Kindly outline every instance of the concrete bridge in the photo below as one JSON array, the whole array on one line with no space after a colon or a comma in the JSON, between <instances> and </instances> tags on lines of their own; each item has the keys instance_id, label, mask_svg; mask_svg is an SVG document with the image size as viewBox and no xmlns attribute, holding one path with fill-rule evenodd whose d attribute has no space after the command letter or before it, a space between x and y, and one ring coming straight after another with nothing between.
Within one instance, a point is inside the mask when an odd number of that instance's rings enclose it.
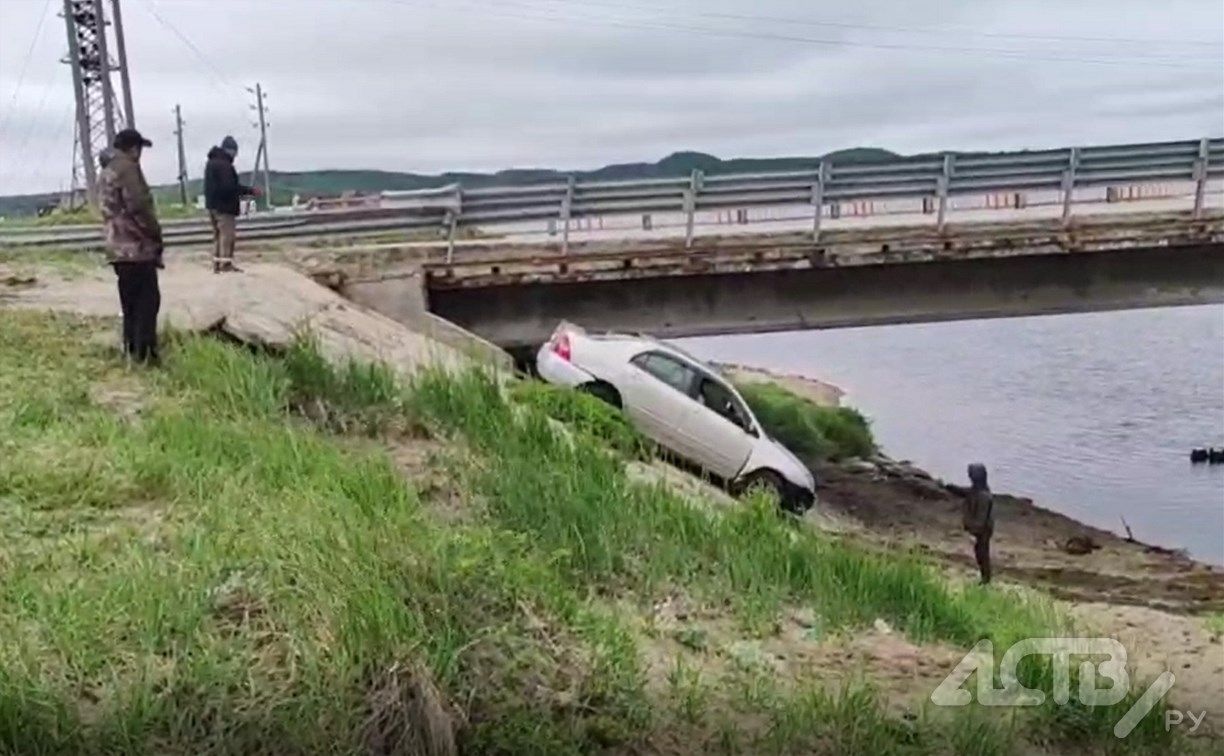
<instances>
[{"instance_id":1,"label":"concrete bridge","mask_svg":"<svg viewBox=\"0 0 1224 756\"><path fill-rule=\"evenodd\" d=\"M507 349L527 352L542 343L562 318L595 330L640 331L667 338L1200 304L1224 302L1224 211L1198 214L1183 212L1079 217L1070 225L1054 220L962 224L938 230L929 225L829 230L816 243L810 234L708 237L689 247L676 240L628 240L569 245L565 254L554 244L487 244L447 260L444 250L377 250L368 265L351 265L342 286L348 296L400 320L411 320L420 310L470 330Z\"/></svg>"}]
</instances>

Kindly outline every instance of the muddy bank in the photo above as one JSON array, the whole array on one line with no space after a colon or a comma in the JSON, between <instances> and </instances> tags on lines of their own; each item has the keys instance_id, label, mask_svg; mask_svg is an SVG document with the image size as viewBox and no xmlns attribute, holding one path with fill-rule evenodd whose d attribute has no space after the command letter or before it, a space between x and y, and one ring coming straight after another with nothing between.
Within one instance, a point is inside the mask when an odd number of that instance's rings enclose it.
<instances>
[{"instance_id":1,"label":"muddy bank","mask_svg":"<svg viewBox=\"0 0 1224 756\"><path fill-rule=\"evenodd\" d=\"M1224 611L1224 570L1192 559L1180 551L1142 542L1142 533L1135 538L1096 528L1036 504L1032 499L996 492L996 529L991 551L997 580L1037 585L1056 597L1073 601L1142 606L1185 614L1199 614ZM822 514L849 525L840 529L886 548L917 548L956 570L975 571L970 537L961 530L961 496L941 480L907 462L880 455L872 459L820 465L816 469ZM717 365L736 382L771 382L824 406L838 406L845 394L840 388L816 379L745 366ZM948 482L965 486L966 480Z\"/></svg>"},{"instance_id":2,"label":"muddy bank","mask_svg":"<svg viewBox=\"0 0 1224 756\"><path fill-rule=\"evenodd\" d=\"M1224 571L1194 560L1180 552L1145 543L1092 527L1037 505L1031 499L995 493L996 528L991 552L997 580L1038 585L1060 599L1151 607L1179 613L1196 614L1224 611ZM858 536L886 545L911 545L946 563L970 571L974 569L970 537L961 530L960 515L961 497L932 476L907 464L882 458L817 468L821 506L861 525Z\"/></svg>"}]
</instances>

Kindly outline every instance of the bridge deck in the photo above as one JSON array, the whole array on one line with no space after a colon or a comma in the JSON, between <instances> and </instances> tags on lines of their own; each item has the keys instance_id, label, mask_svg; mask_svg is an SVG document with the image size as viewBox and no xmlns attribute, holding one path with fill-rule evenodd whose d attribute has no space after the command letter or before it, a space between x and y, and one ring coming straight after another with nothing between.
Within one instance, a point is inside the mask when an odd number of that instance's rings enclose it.
<instances>
[{"instance_id":1,"label":"bridge deck","mask_svg":"<svg viewBox=\"0 0 1224 756\"><path fill-rule=\"evenodd\" d=\"M557 283L719 273L730 273L1051 254L1084 253L1139 247L1180 246L1224 241L1224 212L1212 211L1196 219L1188 212L1158 213L1131 216L1109 215L1079 217L1065 227L1060 220L947 225L942 233L931 225L829 230L815 243L811 234L791 233L754 236L705 237L686 248L682 240L662 242L633 241L576 243L564 254L560 245L490 245L477 249L467 248L447 262L444 249L431 249L423 255L429 289L471 288L532 283Z\"/></svg>"}]
</instances>

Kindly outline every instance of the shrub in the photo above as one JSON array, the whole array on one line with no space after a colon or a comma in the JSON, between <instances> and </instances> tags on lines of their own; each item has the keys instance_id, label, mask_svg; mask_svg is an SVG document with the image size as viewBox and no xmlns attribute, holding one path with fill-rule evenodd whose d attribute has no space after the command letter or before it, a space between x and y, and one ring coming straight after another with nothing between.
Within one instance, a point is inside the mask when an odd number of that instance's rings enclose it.
<instances>
[{"instance_id":1,"label":"shrub","mask_svg":"<svg viewBox=\"0 0 1224 756\"><path fill-rule=\"evenodd\" d=\"M767 383L749 383L737 386L766 432L802 458L811 461L871 456L877 449L868 420L856 409L845 407L822 407L779 386Z\"/></svg>"}]
</instances>

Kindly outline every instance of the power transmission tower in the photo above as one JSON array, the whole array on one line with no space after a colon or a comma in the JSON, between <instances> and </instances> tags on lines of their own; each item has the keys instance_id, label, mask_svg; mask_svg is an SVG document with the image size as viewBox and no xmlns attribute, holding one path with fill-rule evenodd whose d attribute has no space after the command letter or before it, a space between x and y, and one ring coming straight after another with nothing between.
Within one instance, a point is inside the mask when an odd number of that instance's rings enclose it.
<instances>
[{"instance_id":1,"label":"power transmission tower","mask_svg":"<svg viewBox=\"0 0 1224 756\"><path fill-rule=\"evenodd\" d=\"M253 107L258 113L258 122L251 125L259 127L260 133L260 141L256 156L255 167L252 178L254 181L254 172L260 170L260 163L262 158L263 185L266 207L270 209L272 204L270 181L270 171L268 158L266 108L265 103L266 95L260 84L256 83L254 89L247 88L255 97L256 101Z\"/></svg>"},{"instance_id":2,"label":"power transmission tower","mask_svg":"<svg viewBox=\"0 0 1224 756\"><path fill-rule=\"evenodd\" d=\"M178 165L178 179L182 206L188 206L188 181L184 143L183 123L180 106L176 104L174 111L176 126L175 134L177 143Z\"/></svg>"},{"instance_id":3,"label":"power transmission tower","mask_svg":"<svg viewBox=\"0 0 1224 756\"><path fill-rule=\"evenodd\" d=\"M68 56L62 61L72 66L76 112L76 136L78 161L74 162L73 191L74 198L83 187L90 203L96 203L96 157L113 139L116 132L133 121L130 88L126 65L126 49L121 23L119 0L110 0L115 23L107 21L103 0L63 0L63 15L67 31ZM124 112L118 114L110 73L120 70L123 89ZM108 26L113 26L120 63L116 65L109 53Z\"/></svg>"}]
</instances>

